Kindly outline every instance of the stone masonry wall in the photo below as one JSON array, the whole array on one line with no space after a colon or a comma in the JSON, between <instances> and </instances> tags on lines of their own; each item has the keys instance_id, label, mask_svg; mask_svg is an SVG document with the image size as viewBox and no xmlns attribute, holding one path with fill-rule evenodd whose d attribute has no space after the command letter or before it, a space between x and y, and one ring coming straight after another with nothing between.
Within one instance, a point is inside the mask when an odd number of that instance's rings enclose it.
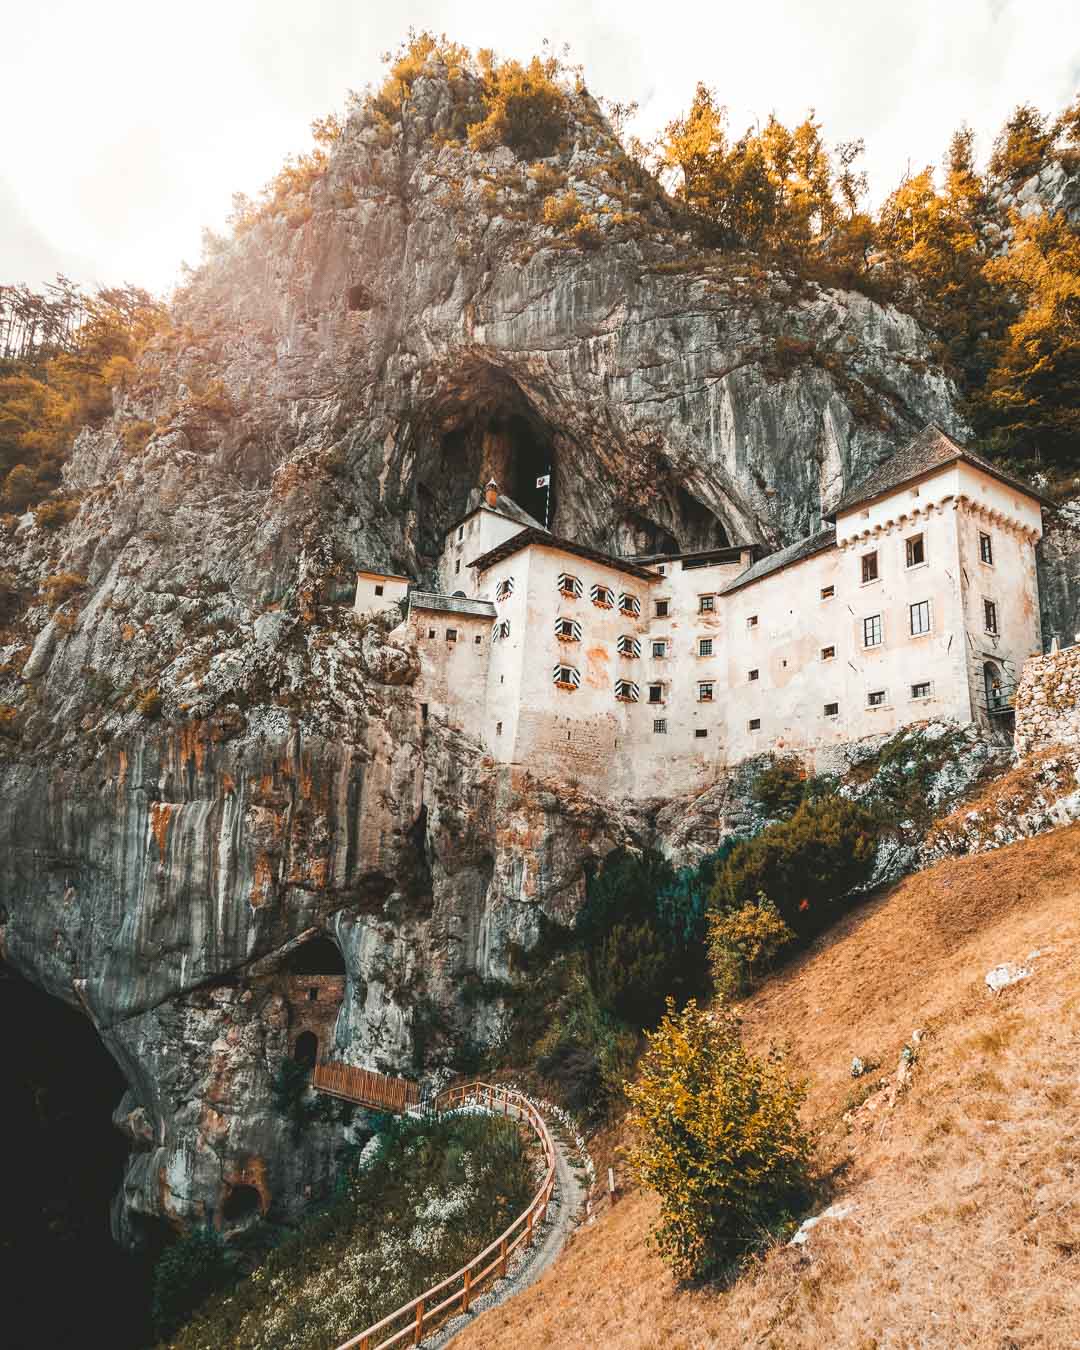
<instances>
[{"instance_id":1,"label":"stone masonry wall","mask_svg":"<svg viewBox=\"0 0 1080 1350\"><path fill-rule=\"evenodd\" d=\"M1015 746L1018 755L1023 758L1035 751L1048 747L1080 744L1080 644L1064 650L1029 659L1024 666L1016 698Z\"/></svg>"}]
</instances>

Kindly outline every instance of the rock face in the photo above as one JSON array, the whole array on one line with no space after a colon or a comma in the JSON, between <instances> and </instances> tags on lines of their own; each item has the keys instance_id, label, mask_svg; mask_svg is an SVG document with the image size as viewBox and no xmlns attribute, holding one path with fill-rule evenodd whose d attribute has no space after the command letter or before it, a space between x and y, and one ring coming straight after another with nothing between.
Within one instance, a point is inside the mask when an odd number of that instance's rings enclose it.
<instances>
[{"instance_id":1,"label":"rock face","mask_svg":"<svg viewBox=\"0 0 1080 1350\"><path fill-rule=\"evenodd\" d=\"M501 1003L477 995L514 976L516 954L537 942L545 923L569 923L583 893L584 863L617 844L674 831L679 803L631 819L619 806L495 767L453 728L422 721L410 693L416 654L388 643L385 624L358 625L345 605L357 565L383 566L428 581L443 531L488 474L531 510L536 473L552 469L554 531L603 548L699 547L742 539L781 544L810 531L840 492L930 420L962 436L951 390L913 320L861 297L786 279L743 257L695 256L662 202L641 197L596 105L585 92L569 97L567 133L544 173L583 204L590 229L563 235L542 222L543 176L506 148L483 154L435 141L453 96L438 73L418 79L398 120L387 127L359 108L302 206L270 210L202 265L173 307L171 328L147 350L107 426L79 437L64 482L81 507L72 523L49 533L28 516L0 531L0 559L23 606L0 636L0 955L48 991L87 1012L131 1085L116 1114L134 1149L116 1219L119 1233L136 1241L139 1217L232 1224L255 1212L291 1215L329 1174L344 1126L315 1121L296 1143L269 1087L299 1024L281 976L292 943L327 934L342 954L346 982L330 1053L350 1061L413 1070L452 1058L455 1045L500 1035ZM677 830L699 852L739 806L727 783Z\"/></svg>"}]
</instances>

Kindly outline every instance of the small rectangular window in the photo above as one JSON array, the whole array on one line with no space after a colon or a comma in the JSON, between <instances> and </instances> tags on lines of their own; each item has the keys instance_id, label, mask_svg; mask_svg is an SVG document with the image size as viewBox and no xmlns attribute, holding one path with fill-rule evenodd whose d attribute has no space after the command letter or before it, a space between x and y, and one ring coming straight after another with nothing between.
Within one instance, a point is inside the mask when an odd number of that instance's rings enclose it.
<instances>
[{"instance_id":1,"label":"small rectangular window","mask_svg":"<svg viewBox=\"0 0 1080 1350\"><path fill-rule=\"evenodd\" d=\"M700 729L695 729L695 738L703 739L707 737L708 733L707 729L702 729L698 728Z\"/></svg>"},{"instance_id":2,"label":"small rectangular window","mask_svg":"<svg viewBox=\"0 0 1080 1350\"><path fill-rule=\"evenodd\" d=\"M984 607L984 626L987 633L996 635L999 631L997 606L994 601L984 599L983 603Z\"/></svg>"},{"instance_id":3,"label":"small rectangular window","mask_svg":"<svg viewBox=\"0 0 1080 1350\"><path fill-rule=\"evenodd\" d=\"M821 649L821 660L826 661L831 660L835 658L836 652L835 646L826 646Z\"/></svg>"},{"instance_id":4,"label":"small rectangular window","mask_svg":"<svg viewBox=\"0 0 1080 1350\"><path fill-rule=\"evenodd\" d=\"M437 635L435 628L428 628L427 633L428 639L435 639Z\"/></svg>"},{"instance_id":5,"label":"small rectangular window","mask_svg":"<svg viewBox=\"0 0 1080 1350\"><path fill-rule=\"evenodd\" d=\"M667 734L667 719L654 719L653 724L653 730L654 734Z\"/></svg>"},{"instance_id":6,"label":"small rectangular window","mask_svg":"<svg viewBox=\"0 0 1080 1350\"><path fill-rule=\"evenodd\" d=\"M556 619L555 626L555 634L558 640L564 642L579 642L581 638L581 625L577 620L567 617L561 616Z\"/></svg>"},{"instance_id":7,"label":"small rectangular window","mask_svg":"<svg viewBox=\"0 0 1080 1350\"><path fill-rule=\"evenodd\" d=\"M652 642L652 657L660 659L665 658L667 651L667 644L665 640L656 640Z\"/></svg>"},{"instance_id":8,"label":"small rectangular window","mask_svg":"<svg viewBox=\"0 0 1080 1350\"><path fill-rule=\"evenodd\" d=\"M925 562L924 535L920 534L906 539L906 565L909 569Z\"/></svg>"},{"instance_id":9,"label":"small rectangular window","mask_svg":"<svg viewBox=\"0 0 1080 1350\"><path fill-rule=\"evenodd\" d=\"M698 688L698 700L702 702L709 702L713 701L713 693L714 687L713 682L700 682Z\"/></svg>"},{"instance_id":10,"label":"small rectangular window","mask_svg":"<svg viewBox=\"0 0 1080 1350\"><path fill-rule=\"evenodd\" d=\"M703 595L699 597L699 612L704 613L710 613L715 611L715 595Z\"/></svg>"},{"instance_id":11,"label":"small rectangular window","mask_svg":"<svg viewBox=\"0 0 1080 1350\"><path fill-rule=\"evenodd\" d=\"M754 718L749 720L748 725L748 729L751 731L756 731L760 729L761 723L759 718Z\"/></svg>"},{"instance_id":12,"label":"small rectangular window","mask_svg":"<svg viewBox=\"0 0 1080 1350\"><path fill-rule=\"evenodd\" d=\"M446 639L447 643L452 643L456 642L458 634L456 629L452 628L447 628L446 633Z\"/></svg>"},{"instance_id":13,"label":"small rectangular window","mask_svg":"<svg viewBox=\"0 0 1080 1350\"><path fill-rule=\"evenodd\" d=\"M579 578L573 575L564 573L559 575L557 583L557 587L560 593L569 597L580 597L582 593L582 584Z\"/></svg>"},{"instance_id":14,"label":"small rectangular window","mask_svg":"<svg viewBox=\"0 0 1080 1350\"><path fill-rule=\"evenodd\" d=\"M601 608L610 609L614 607L614 593L611 588L600 584L594 584L589 591L593 604Z\"/></svg>"},{"instance_id":15,"label":"small rectangular window","mask_svg":"<svg viewBox=\"0 0 1080 1350\"><path fill-rule=\"evenodd\" d=\"M461 566L461 560L459 559L455 561L455 575L460 574Z\"/></svg>"},{"instance_id":16,"label":"small rectangular window","mask_svg":"<svg viewBox=\"0 0 1080 1350\"><path fill-rule=\"evenodd\" d=\"M873 707L884 706L886 701L886 691L882 690L870 691L868 697L868 706Z\"/></svg>"},{"instance_id":17,"label":"small rectangular window","mask_svg":"<svg viewBox=\"0 0 1080 1350\"><path fill-rule=\"evenodd\" d=\"M759 670L755 668L748 671L748 681L753 682L759 680Z\"/></svg>"},{"instance_id":18,"label":"small rectangular window","mask_svg":"<svg viewBox=\"0 0 1080 1350\"><path fill-rule=\"evenodd\" d=\"M827 717L834 717L838 716L839 706L837 702L833 702L824 704L824 715Z\"/></svg>"},{"instance_id":19,"label":"small rectangular window","mask_svg":"<svg viewBox=\"0 0 1080 1350\"><path fill-rule=\"evenodd\" d=\"M619 654L624 657L631 658L639 658L641 654L641 648L640 641L635 637L631 635L620 635L617 641L617 649Z\"/></svg>"},{"instance_id":20,"label":"small rectangular window","mask_svg":"<svg viewBox=\"0 0 1080 1350\"><path fill-rule=\"evenodd\" d=\"M655 601L655 612L657 617L667 617L669 613L669 600L665 599Z\"/></svg>"},{"instance_id":21,"label":"small rectangular window","mask_svg":"<svg viewBox=\"0 0 1080 1350\"><path fill-rule=\"evenodd\" d=\"M822 587L820 593L820 599L825 600L833 598L835 594L835 585L827 585L829 586Z\"/></svg>"},{"instance_id":22,"label":"small rectangular window","mask_svg":"<svg viewBox=\"0 0 1080 1350\"><path fill-rule=\"evenodd\" d=\"M867 648L875 647L882 644L882 621L880 613L863 619L863 645Z\"/></svg>"},{"instance_id":23,"label":"small rectangular window","mask_svg":"<svg viewBox=\"0 0 1080 1350\"><path fill-rule=\"evenodd\" d=\"M878 556L876 550L862 555L861 562L861 577L863 585L878 579Z\"/></svg>"},{"instance_id":24,"label":"small rectangular window","mask_svg":"<svg viewBox=\"0 0 1080 1350\"><path fill-rule=\"evenodd\" d=\"M422 721L428 721L429 707L428 703L424 702L420 704L420 709Z\"/></svg>"},{"instance_id":25,"label":"small rectangular window","mask_svg":"<svg viewBox=\"0 0 1080 1350\"><path fill-rule=\"evenodd\" d=\"M575 690L580 686L580 673L575 667L559 664L554 667L552 673L553 682L560 688Z\"/></svg>"},{"instance_id":26,"label":"small rectangular window","mask_svg":"<svg viewBox=\"0 0 1080 1350\"><path fill-rule=\"evenodd\" d=\"M758 625L758 615L747 616L746 624L748 629L756 628Z\"/></svg>"},{"instance_id":27,"label":"small rectangular window","mask_svg":"<svg viewBox=\"0 0 1080 1350\"><path fill-rule=\"evenodd\" d=\"M384 586L381 584L376 584L374 588L374 592L375 596L379 597L383 596L384 592Z\"/></svg>"},{"instance_id":28,"label":"small rectangular window","mask_svg":"<svg viewBox=\"0 0 1080 1350\"><path fill-rule=\"evenodd\" d=\"M650 684L649 689L649 698L648 700L650 704L659 704L663 702L663 684Z\"/></svg>"},{"instance_id":29,"label":"small rectangular window","mask_svg":"<svg viewBox=\"0 0 1080 1350\"><path fill-rule=\"evenodd\" d=\"M615 681L615 696L617 700L625 702L637 702L639 698L639 686L632 681L621 679Z\"/></svg>"},{"instance_id":30,"label":"small rectangular window","mask_svg":"<svg viewBox=\"0 0 1080 1350\"><path fill-rule=\"evenodd\" d=\"M477 634L474 638L474 644L479 646L482 642L482 636Z\"/></svg>"},{"instance_id":31,"label":"small rectangular window","mask_svg":"<svg viewBox=\"0 0 1080 1350\"><path fill-rule=\"evenodd\" d=\"M913 636L929 633L931 629L930 602L926 600L909 606L910 620L910 631Z\"/></svg>"},{"instance_id":32,"label":"small rectangular window","mask_svg":"<svg viewBox=\"0 0 1080 1350\"><path fill-rule=\"evenodd\" d=\"M701 638L699 641L699 656L711 656L713 653L713 639L709 638Z\"/></svg>"},{"instance_id":33,"label":"small rectangular window","mask_svg":"<svg viewBox=\"0 0 1080 1350\"><path fill-rule=\"evenodd\" d=\"M503 727L502 720L496 723L495 731L497 735L501 736Z\"/></svg>"},{"instance_id":34,"label":"small rectangular window","mask_svg":"<svg viewBox=\"0 0 1080 1350\"><path fill-rule=\"evenodd\" d=\"M912 699L925 699L930 697L931 693L931 685L929 681L923 681L911 685L911 695Z\"/></svg>"},{"instance_id":35,"label":"small rectangular window","mask_svg":"<svg viewBox=\"0 0 1080 1350\"><path fill-rule=\"evenodd\" d=\"M661 576L666 576L666 564L660 564L657 569L658 574Z\"/></svg>"},{"instance_id":36,"label":"small rectangular window","mask_svg":"<svg viewBox=\"0 0 1080 1350\"><path fill-rule=\"evenodd\" d=\"M462 541L464 534L464 529L463 525L458 527L457 532L457 537L458 541Z\"/></svg>"},{"instance_id":37,"label":"small rectangular window","mask_svg":"<svg viewBox=\"0 0 1080 1350\"><path fill-rule=\"evenodd\" d=\"M993 553L991 534L980 532L979 538L980 554L980 560L984 563L993 565Z\"/></svg>"},{"instance_id":38,"label":"small rectangular window","mask_svg":"<svg viewBox=\"0 0 1080 1350\"><path fill-rule=\"evenodd\" d=\"M636 596L628 593L621 593L619 597L619 606L620 612L626 615L635 616L639 615L641 609L640 602Z\"/></svg>"}]
</instances>

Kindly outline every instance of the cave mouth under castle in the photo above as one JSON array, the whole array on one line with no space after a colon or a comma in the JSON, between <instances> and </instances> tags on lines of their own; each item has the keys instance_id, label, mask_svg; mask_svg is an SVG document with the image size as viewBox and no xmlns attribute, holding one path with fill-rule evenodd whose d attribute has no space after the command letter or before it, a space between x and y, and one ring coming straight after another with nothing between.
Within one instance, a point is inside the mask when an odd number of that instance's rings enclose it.
<instances>
[{"instance_id":1,"label":"cave mouth under castle","mask_svg":"<svg viewBox=\"0 0 1080 1350\"><path fill-rule=\"evenodd\" d=\"M832 747L927 720L979 723L988 734L1008 730L1014 688L1024 661L1042 650L1035 548L1042 535L1042 497L931 425L838 500L821 531L774 553L750 542L689 552L610 555L555 535L490 480L478 500L445 534L434 591L420 589L407 577L370 569L357 574L356 610L360 615L408 599L400 634L414 640L421 664L415 692L419 717L440 719L472 736L494 760L610 794L649 799L703 789L728 767L762 752L796 752L820 763Z\"/></svg>"}]
</instances>

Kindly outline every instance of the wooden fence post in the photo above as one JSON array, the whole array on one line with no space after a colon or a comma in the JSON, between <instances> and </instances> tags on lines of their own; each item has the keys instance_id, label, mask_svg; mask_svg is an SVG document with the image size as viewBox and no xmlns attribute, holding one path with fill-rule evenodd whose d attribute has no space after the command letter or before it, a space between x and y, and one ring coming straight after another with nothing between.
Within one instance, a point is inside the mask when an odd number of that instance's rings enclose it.
<instances>
[{"instance_id":1,"label":"wooden fence post","mask_svg":"<svg viewBox=\"0 0 1080 1350\"><path fill-rule=\"evenodd\" d=\"M526 1246L531 1246L533 1238L533 1233L534 1211L530 1208L527 1221L527 1229Z\"/></svg>"},{"instance_id":2,"label":"wooden fence post","mask_svg":"<svg viewBox=\"0 0 1080 1350\"><path fill-rule=\"evenodd\" d=\"M471 1299L471 1274L470 1270L467 1266L464 1271L464 1284L462 1298L462 1309L464 1313L468 1313Z\"/></svg>"},{"instance_id":3,"label":"wooden fence post","mask_svg":"<svg viewBox=\"0 0 1080 1350\"><path fill-rule=\"evenodd\" d=\"M500 1248L500 1270L501 1276L505 1278L507 1271L507 1240L502 1238Z\"/></svg>"},{"instance_id":4,"label":"wooden fence post","mask_svg":"<svg viewBox=\"0 0 1080 1350\"><path fill-rule=\"evenodd\" d=\"M419 1346L423 1338L424 1301L422 1298L417 1304L413 1342L414 1346Z\"/></svg>"}]
</instances>

